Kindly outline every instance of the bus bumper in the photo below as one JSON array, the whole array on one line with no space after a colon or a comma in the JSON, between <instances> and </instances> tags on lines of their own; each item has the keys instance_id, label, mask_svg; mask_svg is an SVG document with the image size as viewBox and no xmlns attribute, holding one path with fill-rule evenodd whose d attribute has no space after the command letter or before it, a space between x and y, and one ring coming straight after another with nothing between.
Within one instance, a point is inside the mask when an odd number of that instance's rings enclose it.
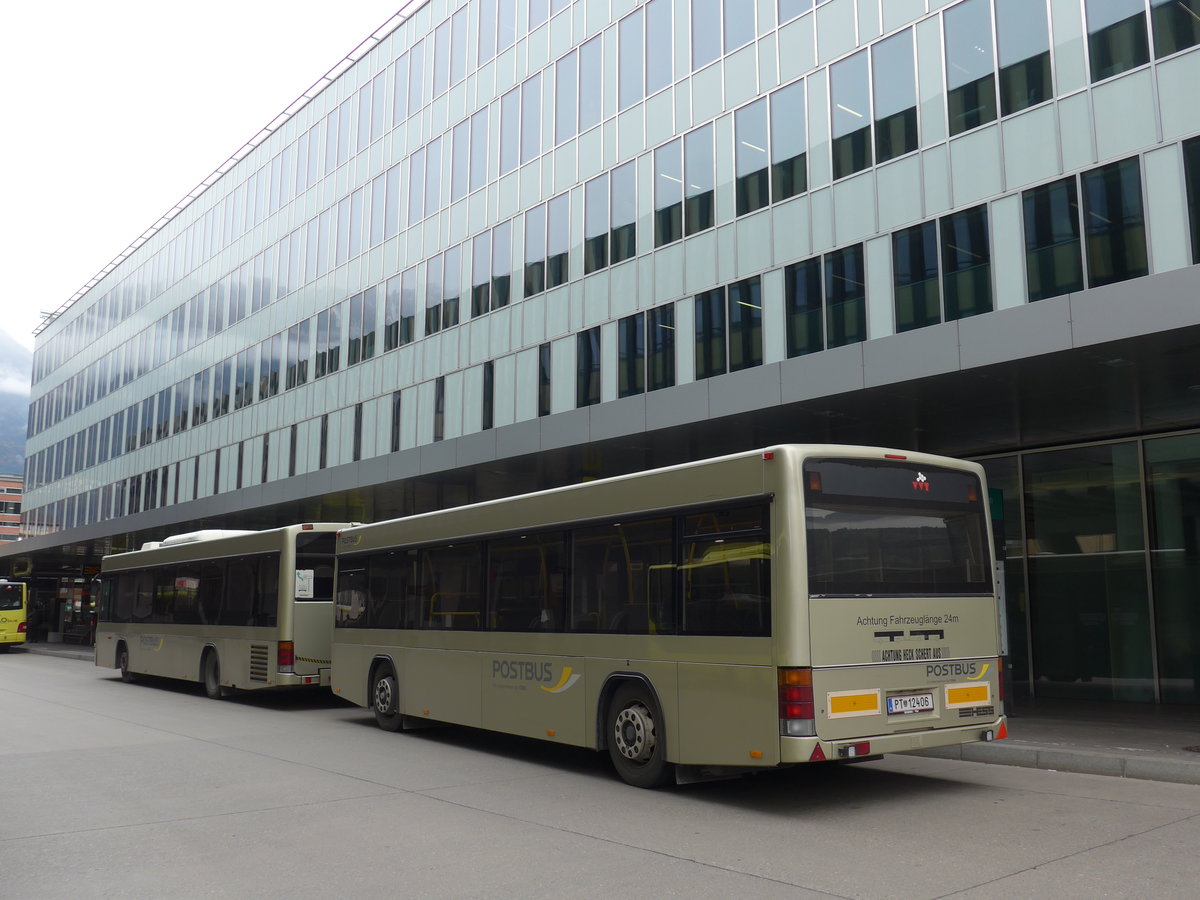
<instances>
[{"instance_id":1,"label":"bus bumper","mask_svg":"<svg viewBox=\"0 0 1200 900\"><path fill-rule=\"evenodd\" d=\"M316 673L276 673L274 684L278 686L323 686L328 687L330 683L330 669L322 668Z\"/></svg>"},{"instance_id":2,"label":"bus bumper","mask_svg":"<svg viewBox=\"0 0 1200 900\"><path fill-rule=\"evenodd\" d=\"M964 726L909 733L870 735L841 740L827 741L814 737L781 737L780 764L804 763L812 761L818 745L821 751L816 758L834 761L850 759L860 756L872 756L994 740L1006 734L1006 717L1002 716L990 722L984 721Z\"/></svg>"}]
</instances>

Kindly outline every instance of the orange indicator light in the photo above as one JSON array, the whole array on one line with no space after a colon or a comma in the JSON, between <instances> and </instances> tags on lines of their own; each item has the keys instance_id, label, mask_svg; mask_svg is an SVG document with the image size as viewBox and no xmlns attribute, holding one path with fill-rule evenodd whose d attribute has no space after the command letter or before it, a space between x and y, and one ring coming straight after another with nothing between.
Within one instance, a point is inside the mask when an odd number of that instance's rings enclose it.
<instances>
[{"instance_id":1,"label":"orange indicator light","mask_svg":"<svg viewBox=\"0 0 1200 900\"><path fill-rule=\"evenodd\" d=\"M752 750L748 753L752 759L762 759L763 755L762 751Z\"/></svg>"}]
</instances>

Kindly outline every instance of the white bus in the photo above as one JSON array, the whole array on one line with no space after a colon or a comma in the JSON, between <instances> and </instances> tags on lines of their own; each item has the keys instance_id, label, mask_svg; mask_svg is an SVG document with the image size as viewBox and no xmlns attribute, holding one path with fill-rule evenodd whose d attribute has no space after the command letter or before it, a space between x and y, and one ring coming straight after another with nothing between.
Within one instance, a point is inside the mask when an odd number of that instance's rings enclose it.
<instances>
[{"instance_id":1,"label":"white bus","mask_svg":"<svg viewBox=\"0 0 1200 900\"><path fill-rule=\"evenodd\" d=\"M332 686L337 695L373 711L379 726L393 731L439 721L606 750L621 778L640 787L737 771L989 740L1006 735L1000 692L997 597L982 467L928 455L863 447L787 445L347 529L339 534Z\"/></svg>"},{"instance_id":2,"label":"white bus","mask_svg":"<svg viewBox=\"0 0 1200 900\"><path fill-rule=\"evenodd\" d=\"M263 531L201 531L173 536L131 552L106 556L103 560L94 664L119 669L123 680L130 681L140 674L203 682L207 696L217 699L236 689L247 690L299 685L329 685L335 534L348 523L310 523Z\"/></svg>"}]
</instances>

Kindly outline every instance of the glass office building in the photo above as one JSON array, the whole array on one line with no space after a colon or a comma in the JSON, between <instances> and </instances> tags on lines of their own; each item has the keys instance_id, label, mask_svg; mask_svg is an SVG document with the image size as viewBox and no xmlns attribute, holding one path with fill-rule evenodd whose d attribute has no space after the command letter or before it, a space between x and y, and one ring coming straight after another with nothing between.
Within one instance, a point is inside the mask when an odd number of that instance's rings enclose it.
<instances>
[{"instance_id":1,"label":"glass office building","mask_svg":"<svg viewBox=\"0 0 1200 900\"><path fill-rule=\"evenodd\" d=\"M890 444L984 460L992 478L994 515L1005 538L1009 633L1017 690L1039 696L1200 703L1200 147L1200 0L432 0L414 5L217 177L45 322L35 351L21 545L4 549L0 564L43 580L80 578L106 552L197 527L255 528L313 519L368 521L786 440Z\"/></svg>"}]
</instances>

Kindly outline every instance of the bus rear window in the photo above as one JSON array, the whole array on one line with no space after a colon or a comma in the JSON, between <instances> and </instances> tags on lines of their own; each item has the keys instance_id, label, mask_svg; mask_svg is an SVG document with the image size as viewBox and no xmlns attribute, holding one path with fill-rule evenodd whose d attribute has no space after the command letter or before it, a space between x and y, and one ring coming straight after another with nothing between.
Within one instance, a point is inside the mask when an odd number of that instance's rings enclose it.
<instances>
[{"instance_id":1,"label":"bus rear window","mask_svg":"<svg viewBox=\"0 0 1200 900\"><path fill-rule=\"evenodd\" d=\"M303 532L296 537L296 581L294 594L297 601L315 601L332 602L334 590L334 560L336 536L333 532Z\"/></svg>"},{"instance_id":2,"label":"bus rear window","mask_svg":"<svg viewBox=\"0 0 1200 900\"><path fill-rule=\"evenodd\" d=\"M22 585L5 584L0 586L0 610L18 610L22 608Z\"/></svg>"},{"instance_id":3,"label":"bus rear window","mask_svg":"<svg viewBox=\"0 0 1200 900\"><path fill-rule=\"evenodd\" d=\"M806 522L810 595L926 596L991 593L992 589L985 511L979 479L969 472L873 460L815 460L805 463Z\"/></svg>"}]
</instances>

